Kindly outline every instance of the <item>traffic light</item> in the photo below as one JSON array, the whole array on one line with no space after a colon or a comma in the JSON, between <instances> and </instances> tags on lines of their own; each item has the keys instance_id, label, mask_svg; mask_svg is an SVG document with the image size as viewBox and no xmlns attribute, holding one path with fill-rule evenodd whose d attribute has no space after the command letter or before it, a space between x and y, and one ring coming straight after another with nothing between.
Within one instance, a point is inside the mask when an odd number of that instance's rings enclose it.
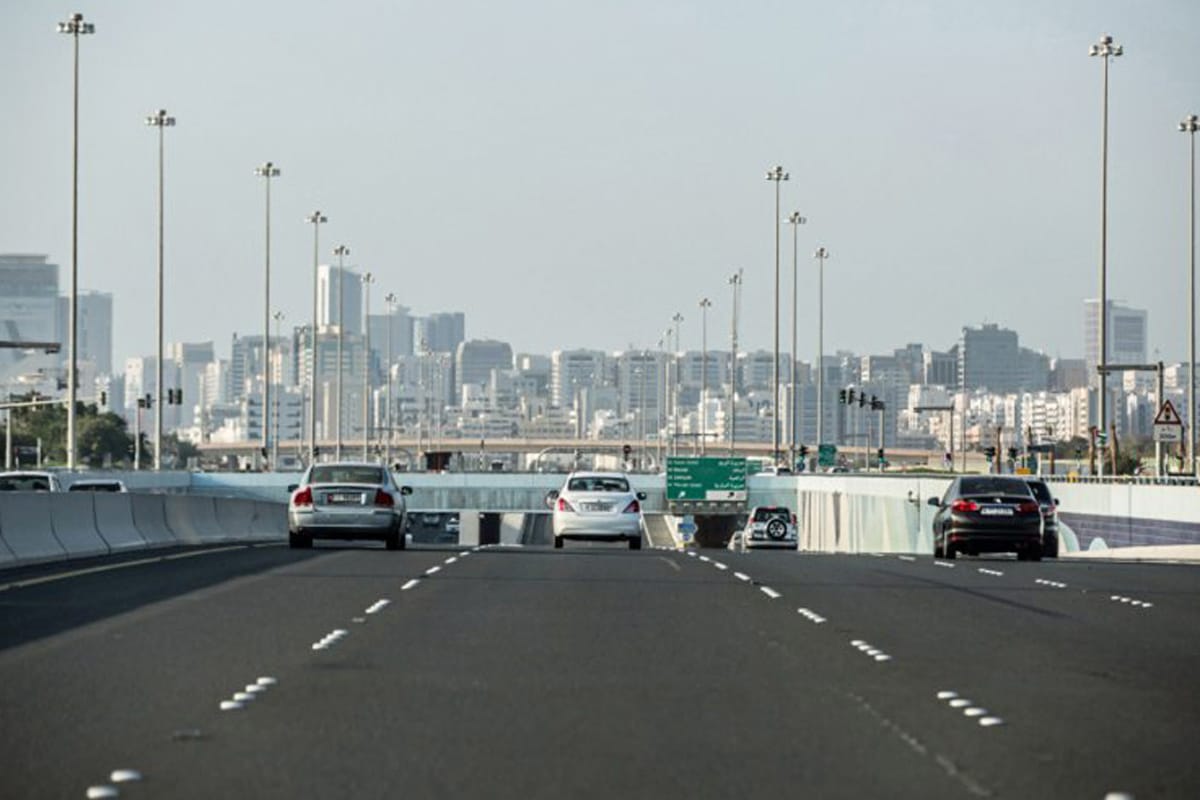
<instances>
[{"instance_id":1,"label":"traffic light","mask_svg":"<svg viewBox=\"0 0 1200 800\"><path fill-rule=\"evenodd\" d=\"M865 407L867 403L867 398L864 392L860 392L859 396L858 401L860 408Z\"/></svg>"},{"instance_id":2,"label":"traffic light","mask_svg":"<svg viewBox=\"0 0 1200 800\"><path fill-rule=\"evenodd\" d=\"M839 389L839 403L843 405L847 403L847 391L844 389Z\"/></svg>"},{"instance_id":3,"label":"traffic light","mask_svg":"<svg viewBox=\"0 0 1200 800\"><path fill-rule=\"evenodd\" d=\"M1011 460L1016 460L1018 453L1018 448L1010 446L1008 449L1008 458Z\"/></svg>"},{"instance_id":4,"label":"traffic light","mask_svg":"<svg viewBox=\"0 0 1200 800\"><path fill-rule=\"evenodd\" d=\"M885 405L884 401L878 399L872 394L871 400L871 404L870 406L873 411L881 411L885 409Z\"/></svg>"},{"instance_id":5,"label":"traffic light","mask_svg":"<svg viewBox=\"0 0 1200 800\"><path fill-rule=\"evenodd\" d=\"M622 453L625 459L629 458L632 452L632 447L628 444L624 444L622 447Z\"/></svg>"},{"instance_id":6,"label":"traffic light","mask_svg":"<svg viewBox=\"0 0 1200 800\"><path fill-rule=\"evenodd\" d=\"M852 405L856 402L856 393L853 389L849 389L847 393L848 400L847 402Z\"/></svg>"},{"instance_id":7,"label":"traffic light","mask_svg":"<svg viewBox=\"0 0 1200 800\"><path fill-rule=\"evenodd\" d=\"M107 406L107 392L101 390L99 398L99 404L102 406Z\"/></svg>"},{"instance_id":8,"label":"traffic light","mask_svg":"<svg viewBox=\"0 0 1200 800\"><path fill-rule=\"evenodd\" d=\"M881 466L885 461L885 451L882 447L877 449L877 456L878 462Z\"/></svg>"},{"instance_id":9,"label":"traffic light","mask_svg":"<svg viewBox=\"0 0 1200 800\"><path fill-rule=\"evenodd\" d=\"M994 459L997 451L995 447L989 446L984 448L984 454L989 460Z\"/></svg>"},{"instance_id":10,"label":"traffic light","mask_svg":"<svg viewBox=\"0 0 1200 800\"><path fill-rule=\"evenodd\" d=\"M798 449L798 454L801 459L807 458L809 453L809 449L807 445L801 444Z\"/></svg>"}]
</instances>

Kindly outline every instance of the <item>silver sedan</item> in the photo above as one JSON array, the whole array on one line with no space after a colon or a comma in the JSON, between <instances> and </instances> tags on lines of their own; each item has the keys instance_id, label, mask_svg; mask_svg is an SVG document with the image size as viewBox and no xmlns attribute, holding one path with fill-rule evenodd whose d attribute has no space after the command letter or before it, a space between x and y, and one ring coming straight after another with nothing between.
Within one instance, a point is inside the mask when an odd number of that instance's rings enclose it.
<instances>
[{"instance_id":1,"label":"silver sedan","mask_svg":"<svg viewBox=\"0 0 1200 800\"><path fill-rule=\"evenodd\" d=\"M407 511L405 497L413 492L410 486L397 486L389 470L377 464L349 462L313 465L305 473L299 485L293 486L288 509L289 545L294 548L311 547L314 538L383 540L389 550L404 549L406 540L404 535Z\"/></svg>"}]
</instances>

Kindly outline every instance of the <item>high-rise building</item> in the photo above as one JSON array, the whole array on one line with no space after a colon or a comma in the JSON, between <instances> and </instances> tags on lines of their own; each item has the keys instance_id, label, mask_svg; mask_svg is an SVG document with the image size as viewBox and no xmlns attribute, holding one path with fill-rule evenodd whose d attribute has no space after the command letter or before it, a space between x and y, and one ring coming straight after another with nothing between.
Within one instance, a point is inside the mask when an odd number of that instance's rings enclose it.
<instances>
[{"instance_id":1,"label":"high-rise building","mask_svg":"<svg viewBox=\"0 0 1200 800\"><path fill-rule=\"evenodd\" d=\"M959 369L959 384L970 390L984 388L995 394L1004 394L1027 390L1042 391L1049 385L1050 359L1043 354L1019 346L1017 332L986 323L978 328L964 327L958 345Z\"/></svg>"},{"instance_id":2,"label":"high-rise building","mask_svg":"<svg viewBox=\"0 0 1200 800\"><path fill-rule=\"evenodd\" d=\"M363 294L360 274L349 267L340 268L335 265L324 264L318 266L317 285L318 325L320 329L336 329L340 317L342 329L348 333L363 333Z\"/></svg>"},{"instance_id":3,"label":"high-rise building","mask_svg":"<svg viewBox=\"0 0 1200 800\"><path fill-rule=\"evenodd\" d=\"M96 373L106 375L112 373L112 350L113 296L108 293L88 291L77 293L77 361L93 363ZM65 366L69 356L66 344L68 338L69 298L61 295L58 299L57 330L55 340L64 343L60 352L61 363Z\"/></svg>"},{"instance_id":4,"label":"high-rise building","mask_svg":"<svg viewBox=\"0 0 1200 800\"><path fill-rule=\"evenodd\" d=\"M488 386L492 370L509 370L513 368L513 356L511 346L507 343L494 340L472 340L460 343L457 349L455 359L455 398L461 403L463 386L468 384L476 386Z\"/></svg>"},{"instance_id":5,"label":"high-rise building","mask_svg":"<svg viewBox=\"0 0 1200 800\"><path fill-rule=\"evenodd\" d=\"M465 341L465 316L463 312L440 312L416 320L414 335L416 351L425 350L431 352L456 353L459 345Z\"/></svg>"},{"instance_id":6,"label":"high-rise building","mask_svg":"<svg viewBox=\"0 0 1200 800\"><path fill-rule=\"evenodd\" d=\"M393 310L389 320L389 314L371 314L368 318L369 333L373 360L382 365L386 362L389 351L388 344L389 327L391 335L391 356L394 361L402 356L413 355L413 342L414 322L408 307L397 305Z\"/></svg>"},{"instance_id":7,"label":"high-rise building","mask_svg":"<svg viewBox=\"0 0 1200 800\"><path fill-rule=\"evenodd\" d=\"M58 337L58 265L47 262L47 256L31 254L0 254L0 341L13 342L62 342L61 352L66 353L69 347L65 340ZM24 358L20 350L0 349L0 368Z\"/></svg>"},{"instance_id":8,"label":"high-rise building","mask_svg":"<svg viewBox=\"0 0 1200 800\"><path fill-rule=\"evenodd\" d=\"M607 356L603 351L595 350L577 349L575 350L557 350L552 353L550 359L550 398L553 406L567 408L572 406L579 391L588 388L595 388L604 385Z\"/></svg>"},{"instance_id":9,"label":"high-rise building","mask_svg":"<svg viewBox=\"0 0 1200 800\"><path fill-rule=\"evenodd\" d=\"M1127 307L1110 300L1108 304L1107 347L1107 364L1133 363L1142 364L1147 362L1148 345L1148 311ZM1095 299L1085 300L1084 345L1085 358L1090 384L1095 385L1097 381L1097 366L1099 362L1099 301Z\"/></svg>"}]
</instances>

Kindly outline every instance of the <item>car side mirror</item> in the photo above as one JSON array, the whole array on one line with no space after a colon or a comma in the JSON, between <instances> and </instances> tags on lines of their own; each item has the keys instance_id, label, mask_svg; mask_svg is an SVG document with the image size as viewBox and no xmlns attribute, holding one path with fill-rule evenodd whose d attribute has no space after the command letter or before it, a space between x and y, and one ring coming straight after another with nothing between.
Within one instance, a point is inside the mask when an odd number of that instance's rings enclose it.
<instances>
[{"instance_id":1,"label":"car side mirror","mask_svg":"<svg viewBox=\"0 0 1200 800\"><path fill-rule=\"evenodd\" d=\"M549 508L553 508L554 502L559 498L559 490L549 490L546 494L544 500L545 505Z\"/></svg>"},{"instance_id":2,"label":"car side mirror","mask_svg":"<svg viewBox=\"0 0 1200 800\"><path fill-rule=\"evenodd\" d=\"M643 491L637 491L636 496L639 501L643 501L647 499L647 494Z\"/></svg>"},{"instance_id":3,"label":"car side mirror","mask_svg":"<svg viewBox=\"0 0 1200 800\"><path fill-rule=\"evenodd\" d=\"M1053 502L1055 506L1058 506L1060 504L1060 500L1057 498L1053 498Z\"/></svg>"},{"instance_id":4,"label":"car side mirror","mask_svg":"<svg viewBox=\"0 0 1200 800\"><path fill-rule=\"evenodd\" d=\"M400 491L402 495L407 496L412 494L413 490L411 486L405 485L400 487Z\"/></svg>"},{"instance_id":5,"label":"car side mirror","mask_svg":"<svg viewBox=\"0 0 1200 800\"><path fill-rule=\"evenodd\" d=\"M927 500L929 506L940 507L941 505L939 498L935 497L931 497Z\"/></svg>"},{"instance_id":6,"label":"car side mirror","mask_svg":"<svg viewBox=\"0 0 1200 800\"><path fill-rule=\"evenodd\" d=\"M290 493L295 491L299 488L297 484L289 484L287 487L287 491Z\"/></svg>"}]
</instances>

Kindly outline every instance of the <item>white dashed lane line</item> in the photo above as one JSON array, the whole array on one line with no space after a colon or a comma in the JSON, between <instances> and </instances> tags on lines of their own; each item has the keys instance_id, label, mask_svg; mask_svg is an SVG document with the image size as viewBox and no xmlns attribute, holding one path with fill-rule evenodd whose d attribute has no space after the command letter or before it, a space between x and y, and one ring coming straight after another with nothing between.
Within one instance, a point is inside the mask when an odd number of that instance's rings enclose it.
<instances>
[{"instance_id":1,"label":"white dashed lane line","mask_svg":"<svg viewBox=\"0 0 1200 800\"><path fill-rule=\"evenodd\" d=\"M979 706L969 699L960 697L958 693L952 690L945 690L937 692L937 699L946 703L951 709L960 710L965 717L975 720L982 727L992 727L1004 724L1004 720L997 716L991 715L986 709Z\"/></svg>"},{"instance_id":2,"label":"white dashed lane line","mask_svg":"<svg viewBox=\"0 0 1200 800\"><path fill-rule=\"evenodd\" d=\"M734 572L734 576L738 579L744 582L750 581L749 576L741 572Z\"/></svg>"},{"instance_id":3,"label":"white dashed lane line","mask_svg":"<svg viewBox=\"0 0 1200 800\"><path fill-rule=\"evenodd\" d=\"M420 584L420 580L415 578L409 580L401 587L401 591L406 591L415 587Z\"/></svg>"},{"instance_id":4,"label":"white dashed lane line","mask_svg":"<svg viewBox=\"0 0 1200 800\"><path fill-rule=\"evenodd\" d=\"M1151 608L1153 603L1139 600L1119 595L1112 595L1109 599L1115 602L1126 604L1136 607L1147 608Z\"/></svg>"},{"instance_id":5,"label":"white dashed lane line","mask_svg":"<svg viewBox=\"0 0 1200 800\"><path fill-rule=\"evenodd\" d=\"M853 640L849 644L877 662L886 662L892 660L892 657L864 640Z\"/></svg>"},{"instance_id":6,"label":"white dashed lane line","mask_svg":"<svg viewBox=\"0 0 1200 800\"><path fill-rule=\"evenodd\" d=\"M348 630L338 628L332 631L320 640L312 644L311 649L315 651L325 650L337 644L349 634Z\"/></svg>"},{"instance_id":7,"label":"white dashed lane line","mask_svg":"<svg viewBox=\"0 0 1200 800\"><path fill-rule=\"evenodd\" d=\"M369 615L375 614L390 604L390 600L385 598L381 598L370 606L365 609L365 613Z\"/></svg>"},{"instance_id":8,"label":"white dashed lane line","mask_svg":"<svg viewBox=\"0 0 1200 800\"><path fill-rule=\"evenodd\" d=\"M1002 576L1005 574L1003 572L986 568L978 568L978 572L984 574L995 576Z\"/></svg>"},{"instance_id":9,"label":"white dashed lane line","mask_svg":"<svg viewBox=\"0 0 1200 800\"><path fill-rule=\"evenodd\" d=\"M1035 583L1055 588L1062 589L1067 588L1067 584L1051 580L1039 578L1035 580Z\"/></svg>"},{"instance_id":10,"label":"white dashed lane line","mask_svg":"<svg viewBox=\"0 0 1200 800\"><path fill-rule=\"evenodd\" d=\"M219 709L223 711L242 709L258 695L264 692L271 686L277 684L277 679L269 676L261 676L254 683L246 685L243 691L235 692L230 699L224 700L219 703ZM317 649L315 644L313 649Z\"/></svg>"},{"instance_id":11,"label":"white dashed lane line","mask_svg":"<svg viewBox=\"0 0 1200 800\"><path fill-rule=\"evenodd\" d=\"M915 562L916 558L912 556L905 555L901 555L896 557L901 561L911 562Z\"/></svg>"},{"instance_id":12,"label":"white dashed lane line","mask_svg":"<svg viewBox=\"0 0 1200 800\"><path fill-rule=\"evenodd\" d=\"M947 568L955 568L955 564L948 562L936 560L933 562L935 566Z\"/></svg>"},{"instance_id":13,"label":"white dashed lane line","mask_svg":"<svg viewBox=\"0 0 1200 800\"><path fill-rule=\"evenodd\" d=\"M822 624L826 622L826 618L807 608L798 608L797 612L815 624Z\"/></svg>"},{"instance_id":14,"label":"white dashed lane line","mask_svg":"<svg viewBox=\"0 0 1200 800\"><path fill-rule=\"evenodd\" d=\"M777 599L782 596L781 594L770 587L766 586L760 586L760 591L772 599Z\"/></svg>"},{"instance_id":15,"label":"white dashed lane line","mask_svg":"<svg viewBox=\"0 0 1200 800\"><path fill-rule=\"evenodd\" d=\"M451 557L446 559L443 563L446 565L450 565L456 563L458 559L457 557Z\"/></svg>"},{"instance_id":16,"label":"white dashed lane line","mask_svg":"<svg viewBox=\"0 0 1200 800\"><path fill-rule=\"evenodd\" d=\"M440 571L441 567L435 565L426 570L424 574L428 576L433 575Z\"/></svg>"},{"instance_id":17,"label":"white dashed lane line","mask_svg":"<svg viewBox=\"0 0 1200 800\"><path fill-rule=\"evenodd\" d=\"M728 569L727 565L721 562L713 561L712 564L716 569L724 571Z\"/></svg>"},{"instance_id":18,"label":"white dashed lane line","mask_svg":"<svg viewBox=\"0 0 1200 800\"><path fill-rule=\"evenodd\" d=\"M698 557L700 561L708 563L709 562L711 562L711 560L708 556L704 556L702 555Z\"/></svg>"}]
</instances>

